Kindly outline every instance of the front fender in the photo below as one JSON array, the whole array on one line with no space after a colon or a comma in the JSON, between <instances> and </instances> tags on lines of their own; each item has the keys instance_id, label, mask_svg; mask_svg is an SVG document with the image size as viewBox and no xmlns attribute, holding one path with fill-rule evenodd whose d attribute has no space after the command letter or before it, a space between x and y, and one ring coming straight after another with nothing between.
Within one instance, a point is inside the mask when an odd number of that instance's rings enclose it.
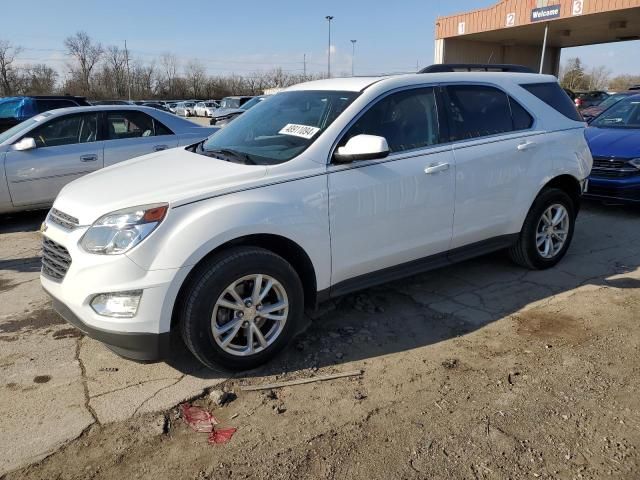
<instances>
[{"instance_id":1,"label":"front fender","mask_svg":"<svg viewBox=\"0 0 640 480\"><path fill-rule=\"evenodd\" d=\"M171 209L161 227L148 239L127 255L136 263L147 270L170 269L189 269L214 249L237 238L255 234L271 234L285 237L299 245L308 255L315 269L318 289L328 288L330 279L330 245L326 175L316 176L257 188L201 201Z\"/></svg>"},{"instance_id":2,"label":"front fender","mask_svg":"<svg viewBox=\"0 0 640 480\"><path fill-rule=\"evenodd\" d=\"M7 178L6 179L5 164L6 152L0 152L0 213L5 213L14 210L10 195Z\"/></svg>"}]
</instances>

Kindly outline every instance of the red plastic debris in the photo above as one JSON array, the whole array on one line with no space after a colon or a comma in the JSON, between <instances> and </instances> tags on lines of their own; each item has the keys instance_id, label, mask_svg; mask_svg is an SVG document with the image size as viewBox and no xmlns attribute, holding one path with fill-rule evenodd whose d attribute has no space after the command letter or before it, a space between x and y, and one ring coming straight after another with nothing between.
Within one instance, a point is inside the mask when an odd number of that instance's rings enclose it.
<instances>
[{"instance_id":1,"label":"red plastic debris","mask_svg":"<svg viewBox=\"0 0 640 480\"><path fill-rule=\"evenodd\" d=\"M217 429L219 430L214 429L210 434L208 438L208 444L222 444L227 442L232 439L233 434L238 430L235 428L229 428L225 429Z\"/></svg>"},{"instance_id":2,"label":"red plastic debris","mask_svg":"<svg viewBox=\"0 0 640 480\"><path fill-rule=\"evenodd\" d=\"M200 407L190 405L188 402L184 404L180 405L182 417L185 421L195 432L208 433L214 431L214 425L218 423L216 419L207 411Z\"/></svg>"},{"instance_id":3,"label":"red plastic debris","mask_svg":"<svg viewBox=\"0 0 640 480\"><path fill-rule=\"evenodd\" d=\"M201 407L193 406L188 403L180 405L181 414L184 420L194 431L202 433L209 433L208 440L208 444L222 444L229 441L237 430L236 428L216 429L213 427L219 423L215 417L209 412Z\"/></svg>"}]
</instances>

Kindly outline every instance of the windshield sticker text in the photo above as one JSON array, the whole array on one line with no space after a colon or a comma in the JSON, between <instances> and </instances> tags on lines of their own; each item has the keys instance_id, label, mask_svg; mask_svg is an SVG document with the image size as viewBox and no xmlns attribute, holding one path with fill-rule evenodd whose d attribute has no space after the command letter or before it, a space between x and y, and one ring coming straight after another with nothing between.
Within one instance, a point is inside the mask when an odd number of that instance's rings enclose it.
<instances>
[{"instance_id":1,"label":"windshield sticker text","mask_svg":"<svg viewBox=\"0 0 640 480\"><path fill-rule=\"evenodd\" d=\"M321 129L316 127L304 125L296 124L287 124L278 132L279 134L295 136L307 139L310 139Z\"/></svg>"}]
</instances>

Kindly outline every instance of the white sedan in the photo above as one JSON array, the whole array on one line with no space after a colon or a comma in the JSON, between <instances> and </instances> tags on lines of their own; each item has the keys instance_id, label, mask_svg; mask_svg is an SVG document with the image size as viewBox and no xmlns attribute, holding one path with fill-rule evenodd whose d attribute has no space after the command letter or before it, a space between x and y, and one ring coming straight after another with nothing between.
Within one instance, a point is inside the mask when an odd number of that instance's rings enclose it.
<instances>
[{"instance_id":1,"label":"white sedan","mask_svg":"<svg viewBox=\"0 0 640 480\"><path fill-rule=\"evenodd\" d=\"M194 111L196 116L211 117L213 116L215 110L219 109L219 103L211 101L205 102L199 102L195 104Z\"/></svg>"},{"instance_id":2,"label":"white sedan","mask_svg":"<svg viewBox=\"0 0 640 480\"><path fill-rule=\"evenodd\" d=\"M31 118L0 134L0 213L48 207L66 184L77 178L105 167L139 156L194 143L203 140L216 131L216 127L203 127L169 113L151 107L114 105L110 106L80 107L60 109L46 112ZM149 176L163 173L150 171Z\"/></svg>"}]
</instances>

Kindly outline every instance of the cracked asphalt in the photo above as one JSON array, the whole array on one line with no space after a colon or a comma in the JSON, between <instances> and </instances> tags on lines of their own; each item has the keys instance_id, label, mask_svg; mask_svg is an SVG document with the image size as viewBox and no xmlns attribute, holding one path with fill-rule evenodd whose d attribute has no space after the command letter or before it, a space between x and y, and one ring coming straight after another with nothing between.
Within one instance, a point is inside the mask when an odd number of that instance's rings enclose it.
<instances>
[{"instance_id":1,"label":"cracked asphalt","mask_svg":"<svg viewBox=\"0 0 640 480\"><path fill-rule=\"evenodd\" d=\"M165 414L182 401L199 397L209 388L224 383L237 391L239 384L291 378L329 371L363 368L366 377L356 385L355 399L369 402L366 412L346 403L355 393L328 382L318 394L315 386L299 387L299 406L293 392L287 397L289 411L298 411L293 424L282 414L284 424L265 424L249 414L238 417L239 432L290 427L272 447L282 447L280 459L294 454L298 445L322 444L325 429L354 429L341 461L334 457L340 446L328 446L319 455L336 460L329 472L314 463L307 452L285 464L279 478L331 478L353 449L353 439L374 425L381 410L401 424L404 401L389 398L399 391L418 404L426 397L435 408L434 427L441 421L438 416L495 381L491 370L514 354L507 382L509 388L526 384L522 379L534 377L534 369L523 365L524 359L550 350L560 357L538 361L549 372L574 370L590 380L589 369L605 368L617 360L599 346L597 360L589 350L602 338L610 337L616 318L637 318L637 295L640 284L640 209L587 203L581 211L572 245L566 258L553 270L532 272L515 267L499 253L375 288L324 305L311 326L288 351L269 366L236 379L204 369L181 348L168 362L138 363L122 359L97 342L83 336L53 313L39 283L39 225L45 214L38 212L0 218L0 406L4 415L0 416L0 475L34 464L14 477L54 478L68 462L78 438L90 446L92 437L99 438L109 466L109 449L104 439L129 422ZM625 442L633 448L609 465L625 479L639 465L635 452L639 415L635 404L627 407ZM430 470L419 454L436 441L443 443L455 436L455 424L449 424L450 433L440 441L434 432L427 447L406 446L414 455L406 471L380 464L377 478L407 477ZM437 372L442 358L444 369L458 369L480 377L454 396ZM631 371L638 371L636 331L629 330L615 350L637 354L626 358ZM249 478L268 478L230 452L224 462ZM207 463L197 464L193 473L177 459L169 463L186 477L209 478ZM472 466L475 478L499 478L484 475L498 467L505 476L515 472L484 460ZM237 400L237 412L256 411L263 404L248 395ZM505 411L514 391L492 395L491 400L502 402L486 416ZM239 448L254 448L259 455L256 438L247 433L237 440ZM401 445L407 432L384 425ZM535 403L515 409L535 418ZM347 473L354 478L367 478L357 474L362 455ZM602 388L592 388L582 400L594 400ZM112 467L126 469L127 461L118 455ZM486 423L486 436L493 438L502 434ZM621 384L620 391L636 392L636 383ZM586 470L570 470L564 478L579 478ZM78 474L68 478L83 478L85 465L79 463ZM431 385L420 367L436 375ZM517 355L507 349L518 342ZM331 411L323 410L328 404L340 407ZM421 405L419 414L424 416L427 409ZM460 350L469 345L467 356ZM616 312L609 321L607 311Z\"/></svg>"}]
</instances>

